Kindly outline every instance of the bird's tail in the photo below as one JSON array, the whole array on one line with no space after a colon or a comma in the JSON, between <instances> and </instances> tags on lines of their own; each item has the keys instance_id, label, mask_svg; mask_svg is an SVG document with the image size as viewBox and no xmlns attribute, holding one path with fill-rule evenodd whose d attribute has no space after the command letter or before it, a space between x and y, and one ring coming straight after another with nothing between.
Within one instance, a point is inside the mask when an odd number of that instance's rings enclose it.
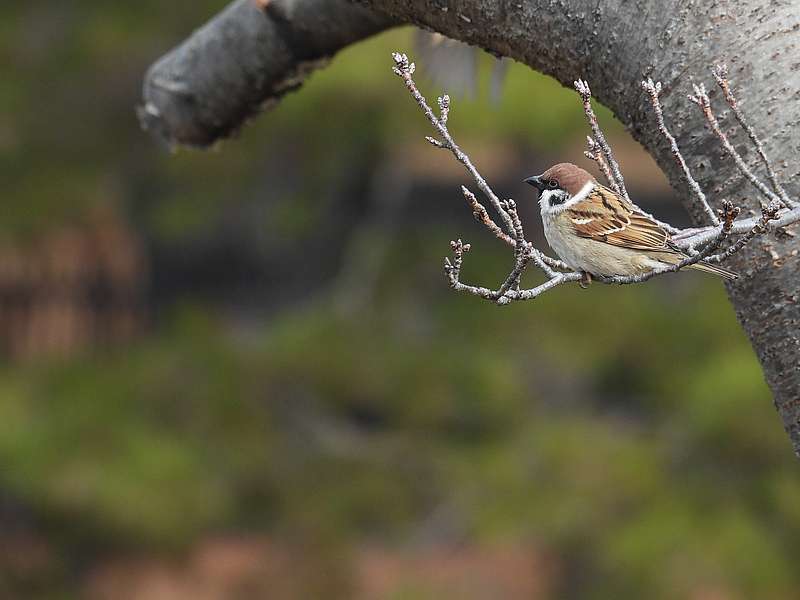
<instances>
[{"instance_id":1,"label":"bird's tail","mask_svg":"<svg viewBox=\"0 0 800 600\"><path fill-rule=\"evenodd\" d=\"M734 272L716 265L701 261L690 266L690 268L713 274L717 275L728 280L735 280L740 276Z\"/></svg>"}]
</instances>

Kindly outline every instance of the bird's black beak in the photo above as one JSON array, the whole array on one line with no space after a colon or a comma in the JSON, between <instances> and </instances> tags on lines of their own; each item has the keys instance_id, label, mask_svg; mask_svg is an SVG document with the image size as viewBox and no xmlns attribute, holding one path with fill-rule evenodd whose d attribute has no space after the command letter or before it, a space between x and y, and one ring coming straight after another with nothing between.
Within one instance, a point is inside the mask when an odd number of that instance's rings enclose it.
<instances>
[{"instance_id":1,"label":"bird's black beak","mask_svg":"<svg viewBox=\"0 0 800 600\"><path fill-rule=\"evenodd\" d=\"M522 180L526 183L537 188L540 192L546 188L540 176L532 176Z\"/></svg>"}]
</instances>

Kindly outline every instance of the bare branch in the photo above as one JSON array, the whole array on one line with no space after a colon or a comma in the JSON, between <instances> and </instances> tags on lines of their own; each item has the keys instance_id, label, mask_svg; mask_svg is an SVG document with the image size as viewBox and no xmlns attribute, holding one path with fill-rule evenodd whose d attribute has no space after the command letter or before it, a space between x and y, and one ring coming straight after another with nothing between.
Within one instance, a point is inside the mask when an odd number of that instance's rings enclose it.
<instances>
[{"instance_id":1,"label":"bare branch","mask_svg":"<svg viewBox=\"0 0 800 600\"><path fill-rule=\"evenodd\" d=\"M767 206L762 208L762 216L751 229L736 242L730 246L723 252L719 254L707 256L706 261L714 263L720 263L726 260L746 246L753 238L766 232L769 222L775 220L780 209L780 205L776 202L772 202Z\"/></svg>"},{"instance_id":2,"label":"bare branch","mask_svg":"<svg viewBox=\"0 0 800 600\"><path fill-rule=\"evenodd\" d=\"M500 200L474 166L469 158L454 141L450 135L446 125L446 119L449 112L449 97L447 101L447 112L442 107L442 112L445 120L443 121L436 117L423 95L418 90L412 78L415 68L414 63L409 61L407 55L394 52L393 57L395 64L393 70L404 82L407 88L430 122L438 132L441 138L440 143L442 147L450 150L458 161L462 163L471 175L481 190L489 199L493 207L503 220L509 233L514 233L514 225Z\"/></svg>"},{"instance_id":3,"label":"bare branch","mask_svg":"<svg viewBox=\"0 0 800 600\"><path fill-rule=\"evenodd\" d=\"M564 262L558 259L555 259L543 253L539 252L539 257L545 264L553 269L556 269L566 271L571 271L572 269Z\"/></svg>"},{"instance_id":4,"label":"bare branch","mask_svg":"<svg viewBox=\"0 0 800 600\"><path fill-rule=\"evenodd\" d=\"M514 266L504 282L497 291L497 295L498 299L502 297L510 290L519 288L521 277L532 257L531 252L523 250L518 258L517 256L516 258ZM557 276L554 272L553 277Z\"/></svg>"},{"instance_id":5,"label":"bare branch","mask_svg":"<svg viewBox=\"0 0 800 600\"><path fill-rule=\"evenodd\" d=\"M582 280L582 274L575 272L561 273L534 288L508 291L504 296L497 301L498 304L503 305L515 301L522 301L534 299L543 293L563 283L578 282Z\"/></svg>"},{"instance_id":6,"label":"bare branch","mask_svg":"<svg viewBox=\"0 0 800 600\"><path fill-rule=\"evenodd\" d=\"M560 262L545 256L530 243L525 240L524 230L516 209L516 203L511 199L502 202L474 166L469 158L454 141L447 128L447 120L450 108L450 96L444 95L438 99L440 114L438 119L417 88L412 76L416 67L404 54L394 53L394 72L402 78L407 88L430 122L437 130L442 140L427 139L436 146L449 149L456 159L463 164L506 224L507 233L489 217L488 212L466 188L462 186L462 191L473 209L473 213L494 235L514 248L515 265L497 291L486 288L460 283L460 273L463 262L463 256L471 247L460 240L451 242L451 248L454 254L453 260L445 259L445 272L452 287L458 291L466 292L487 299L497 301L504 297L507 292L518 288L522 274L532 260L551 279L559 275L552 268Z\"/></svg>"},{"instance_id":7,"label":"bare branch","mask_svg":"<svg viewBox=\"0 0 800 600\"><path fill-rule=\"evenodd\" d=\"M494 290L484 287L465 284L460 281L460 273L463 262L463 257L471 248L469 244L465 244L459 239L451 242L451 249L453 253L453 260L445 258L444 269L452 288L457 291L477 296L495 302L500 305L504 305L514 301L527 300L535 298L544 292L564 283L580 281L582 275L574 272L568 273L557 273L542 284L534 288L522 290L518 289L509 289L511 282L517 280L524 267L515 266L501 288Z\"/></svg>"},{"instance_id":8,"label":"bare branch","mask_svg":"<svg viewBox=\"0 0 800 600\"><path fill-rule=\"evenodd\" d=\"M682 249L706 243L717 235L720 227L706 227L704 228L689 228L682 230L680 234L673 236L673 242ZM774 219L769 220L764 226L764 233L792 224L800 222L800 207L789 210L779 210ZM731 235L742 234L747 234L759 224L760 218L750 218L735 221L731 230Z\"/></svg>"},{"instance_id":9,"label":"bare branch","mask_svg":"<svg viewBox=\"0 0 800 600\"><path fill-rule=\"evenodd\" d=\"M460 278L464 257L471 247L460 239L451 242L452 258L445 258L444 269L451 287L457 291L477 296L501 305L535 298L546 291L564 283L580 281L583 287L593 280L608 284L636 284L666 273L675 272L702 262L722 262L747 245L752 239L779 224L793 223L800 219L800 208L781 212L781 203L777 198L762 210L762 218L737 221L741 209L722 199L718 218L711 208L701 188L692 175L673 137L665 125L659 97L661 85L649 79L641 84L650 97L660 131L669 142L672 152L693 192L714 225L710 227L680 230L657 220L671 235L671 243L687 252L687 256L675 263L632 276L608 276L573 271L563 262L546 256L525 238L524 230L514 199L500 200L448 132L447 124L450 108L450 99L446 94L438 99L440 114L438 118L417 88L412 77L415 67L404 54L394 53L394 72L401 77L410 93L439 134L440 140L427 136L427 141L437 147L449 150L466 168L502 219L505 229L496 223L471 191L462 185L462 192L472 210L473 216L495 236L514 250L514 265L497 290L463 283ZM594 137L588 137L587 157L595 161L612 187L627 198L621 173L591 107L591 93L585 81L577 80L574 85L581 97ZM548 276L546 281L531 289L520 289L521 278L532 261ZM722 252L714 254L730 235L743 232L742 238ZM708 103L703 89L696 88L699 104Z\"/></svg>"},{"instance_id":10,"label":"bare branch","mask_svg":"<svg viewBox=\"0 0 800 600\"><path fill-rule=\"evenodd\" d=\"M445 94L437 99L440 110L440 120L442 124L446 126L449 114L450 103L450 99L449 95Z\"/></svg>"},{"instance_id":11,"label":"bare branch","mask_svg":"<svg viewBox=\"0 0 800 600\"><path fill-rule=\"evenodd\" d=\"M587 135L587 151L584 151L584 155L597 163L599 168L603 174L608 184L614 188L616 184L613 178L613 175L603 155L601 147L593 137Z\"/></svg>"},{"instance_id":12,"label":"bare branch","mask_svg":"<svg viewBox=\"0 0 800 600\"><path fill-rule=\"evenodd\" d=\"M785 207L790 208L798 205L791 200L783 187L778 180L776 174L759 138L753 129L746 120L730 87L727 66L723 64L712 67L712 75L718 85L721 89L727 103L733 112L740 125L745 131L753 144L767 172L767 176L773 188L780 198Z\"/></svg>"},{"instance_id":13,"label":"bare branch","mask_svg":"<svg viewBox=\"0 0 800 600\"><path fill-rule=\"evenodd\" d=\"M426 141L427 141L432 145L438 148L445 149L447 149L444 144L440 141L430 136L425 136Z\"/></svg>"},{"instance_id":14,"label":"bare branch","mask_svg":"<svg viewBox=\"0 0 800 600\"><path fill-rule=\"evenodd\" d=\"M780 198L762 182L758 179L748 167L741 156L728 139L726 135L722 130L714 114L704 85L693 85L694 95L688 95L689 100L698 105L712 130L720 140L727 153L732 157L738 169L765 198L770 202L776 201L781 202Z\"/></svg>"},{"instance_id":15,"label":"bare branch","mask_svg":"<svg viewBox=\"0 0 800 600\"><path fill-rule=\"evenodd\" d=\"M289 92L300 87L311 73L327 64L340 49L395 25L397 20L346 0L305 0L301 2L284 0L236 0L149 68L143 83L142 100L138 113L142 127L163 139L172 146L183 145L205 147L238 131L247 119L273 107Z\"/></svg>"},{"instance_id":16,"label":"bare branch","mask_svg":"<svg viewBox=\"0 0 800 600\"><path fill-rule=\"evenodd\" d=\"M595 142L599 147L610 171L612 176L609 182L615 192L629 200L629 196L627 192L622 174L620 168L606 139L599 125L591 104L591 91L588 83L584 80L579 79L574 82L574 87L582 99L585 114L589 122Z\"/></svg>"},{"instance_id":17,"label":"bare branch","mask_svg":"<svg viewBox=\"0 0 800 600\"><path fill-rule=\"evenodd\" d=\"M464 186L461 186L462 192L470 206L474 217L478 222L484 225L499 239L512 247L516 248L516 241L505 233L490 217L485 207L480 203L472 192Z\"/></svg>"},{"instance_id":18,"label":"bare branch","mask_svg":"<svg viewBox=\"0 0 800 600\"><path fill-rule=\"evenodd\" d=\"M659 99L659 95L661 91L661 84L649 78L641 83L643 88L650 97L652 107L656 116L658 127L661 133L669 143L672 154L682 171L685 179L704 211L708 216L714 225L718 225L719 221L715 213L708 203L705 195L697 182L693 177L677 145L676 141L667 128L664 121L662 108Z\"/></svg>"}]
</instances>

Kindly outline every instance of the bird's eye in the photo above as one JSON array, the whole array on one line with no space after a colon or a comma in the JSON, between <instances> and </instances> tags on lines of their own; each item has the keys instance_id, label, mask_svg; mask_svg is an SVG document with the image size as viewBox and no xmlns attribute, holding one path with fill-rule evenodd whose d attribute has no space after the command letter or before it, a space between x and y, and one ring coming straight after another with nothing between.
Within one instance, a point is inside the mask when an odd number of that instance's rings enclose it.
<instances>
[{"instance_id":1,"label":"bird's eye","mask_svg":"<svg viewBox=\"0 0 800 600\"><path fill-rule=\"evenodd\" d=\"M548 186L551 188L556 188L558 187L558 183L554 180L549 180L548 182Z\"/></svg>"}]
</instances>

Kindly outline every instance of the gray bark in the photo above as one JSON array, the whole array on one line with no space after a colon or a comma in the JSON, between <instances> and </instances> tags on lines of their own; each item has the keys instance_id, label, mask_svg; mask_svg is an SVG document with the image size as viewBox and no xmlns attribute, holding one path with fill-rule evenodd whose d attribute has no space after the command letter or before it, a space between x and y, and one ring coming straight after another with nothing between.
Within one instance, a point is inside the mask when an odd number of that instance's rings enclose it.
<instances>
[{"instance_id":1,"label":"gray bark","mask_svg":"<svg viewBox=\"0 0 800 600\"><path fill-rule=\"evenodd\" d=\"M250 117L273 106L283 95L298 88L310 73L326 64L338 50L390 26L393 21L381 13L350 4L345 0L284 0L265 2L266 9L259 8L254 0L236 0L211 21L158 61L147 72L143 87L143 104L138 110L142 126L172 144L207 146L219 138L231 135Z\"/></svg>"},{"instance_id":2,"label":"gray bark","mask_svg":"<svg viewBox=\"0 0 800 600\"><path fill-rule=\"evenodd\" d=\"M716 206L723 197L749 208L757 207L757 193L749 187L706 129L699 110L685 98L692 80L711 82L709 66L726 61L746 114L761 136L790 195L796 199L800 190L800 140L800 65L797 48L800 43L800 4L767 0L719 0L706 2L603 0L361 0L361 4L401 22L413 23L520 61L569 85L578 77L587 79L598 99L609 107L662 166L696 224L703 224L704 214L692 200L666 145L657 132L646 98L637 84L648 75L664 83L663 103L666 117L693 172ZM798 457L800 451L800 264L797 255L798 237L769 235L737 254L729 265L744 276L727 286L735 311L760 360L777 408ZM177 64L175 77L189 79L212 67L218 57L213 48L206 48L202 60L213 65ZM733 138L752 167L758 159L739 132ZM271 73L272 60L282 60L263 52L259 55L264 73ZM326 5L324 0L298 0L292 4ZM213 129L196 139L211 140L218 130ZM220 112L218 119L230 122L231 116ZM732 119L723 121L726 128L733 129Z\"/></svg>"}]
</instances>

